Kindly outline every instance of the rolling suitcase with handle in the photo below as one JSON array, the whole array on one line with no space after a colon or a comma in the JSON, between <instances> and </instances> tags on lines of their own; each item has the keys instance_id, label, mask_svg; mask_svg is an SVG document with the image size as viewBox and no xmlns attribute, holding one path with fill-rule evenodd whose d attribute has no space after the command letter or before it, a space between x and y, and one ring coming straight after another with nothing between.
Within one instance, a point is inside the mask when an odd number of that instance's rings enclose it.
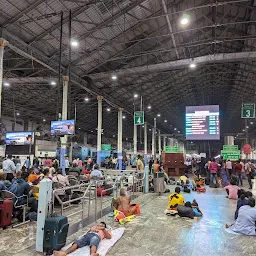
<instances>
[{"instance_id":1,"label":"rolling suitcase with handle","mask_svg":"<svg viewBox=\"0 0 256 256\"><path fill-rule=\"evenodd\" d=\"M13 201L11 200L4 200L0 202L0 227L1 227L5 228L11 224L12 219L13 205Z\"/></svg>"},{"instance_id":2,"label":"rolling suitcase with handle","mask_svg":"<svg viewBox=\"0 0 256 256\"><path fill-rule=\"evenodd\" d=\"M58 217L50 217L45 220L44 233L43 251L46 252L47 255L51 255L54 249L55 250L60 250L66 244L66 240L69 226L67 217L65 216L62 216Z\"/></svg>"}]
</instances>

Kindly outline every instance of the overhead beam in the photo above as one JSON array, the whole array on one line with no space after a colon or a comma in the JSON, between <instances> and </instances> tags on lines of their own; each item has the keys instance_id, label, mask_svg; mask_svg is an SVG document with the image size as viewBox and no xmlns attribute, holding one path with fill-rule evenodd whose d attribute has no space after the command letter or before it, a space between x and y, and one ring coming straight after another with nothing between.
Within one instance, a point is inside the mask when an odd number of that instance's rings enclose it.
<instances>
[{"instance_id":1,"label":"overhead beam","mask_svg":"<svg viewBox=\"0 0 256 256\"><path fill-rule=\"evenodd\" d=\"M191 59L180 59L182 60L171 61L163 63L154 64L123 69L117 70L113 72L118 76L127 76L135 74L150 73L159 72L178 69L187 68L192 61ZM228 62L235 62L252 59L256 59L256 50L251 52L226 53L196 57L193 61L198 65L203 64L219 63ZM113 71L106 72L91 74L90 76L94 81L98 81L102 80L109 79Z\"/></svg>"},{"instance_id":2,"label":"overhead beam","mask_svg":"<svg viewBox=\"0 0 256 256\"><path fill-rule=\"evenodd\" d=\"M174 47L177 59L180 59L178 49L177 51L177 47L173 32L173 30L170 19L168 14L168 10L166 5L165 0L162 0L162 3L165 15L166 15L166 19L168 26L171 36L173 47Z\"/></svg>"},{"instance_id":3,"label":"overhead beam","mask_svg":"<svg viewBox=\"0 0 256 256\"><path fill-rule=\"evenodd\" d=\"M7 27L7 26L12 24L15 23L26 14L35 8L39 5L41 4L46 0L38 0L36 1L17 14L10 19L8 20L3 24L2 25L3 28Z\"/></svg>"}]
</instances>

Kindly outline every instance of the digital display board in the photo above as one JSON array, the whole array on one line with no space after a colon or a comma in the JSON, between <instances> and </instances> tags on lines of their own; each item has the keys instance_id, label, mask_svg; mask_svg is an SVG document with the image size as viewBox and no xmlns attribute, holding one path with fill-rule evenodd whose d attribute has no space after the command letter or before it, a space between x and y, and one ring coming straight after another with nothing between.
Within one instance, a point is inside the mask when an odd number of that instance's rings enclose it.
<instances>
[{"instance_id":1,"label":"digital display board","mask_svg":"<svg viewBox=\"0 0 256 256\"><path fill-rule=\"evenodd\" d=\"M74 135L75 131L75 124L74 120L62 120L58 121L51 121L51 135L60 135L58 136L65 135Z\"/></svg>"},{"instance_id":2,"label":"digital display board","mask_svg":"<svg viewBox=\"0 0 256 256\"><path fill-rule=\"evenodd\" d=\"M220 134L219 111L219 105L209 105L207 106L187 106L186 109L186 140L219 140L220 138Z\"/></svg>"},{"instance_id":3,"label":"digital display board","mask_svg":"<svg viewBox=\"0 0 256 256\"><path fill-rule=\"evenodd\" d=\"M29 144L33 145L34 143L34 132L7 132L6 135L6 145L29 145Z\"/></svg>"}]
</instances>

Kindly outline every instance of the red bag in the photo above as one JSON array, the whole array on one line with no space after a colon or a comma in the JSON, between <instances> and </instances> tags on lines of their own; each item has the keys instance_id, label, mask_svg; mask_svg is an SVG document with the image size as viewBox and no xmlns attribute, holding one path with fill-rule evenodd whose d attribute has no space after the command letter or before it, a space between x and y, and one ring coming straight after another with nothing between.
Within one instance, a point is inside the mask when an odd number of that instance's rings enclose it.
<instances>
[{"instance_id":1,"label":"red bag","mask_svg":"<svg viewBox=\"0 0 256 256\"><path fill-rule=\"evenodd\" d=\"M198 187L197 190L197 192L206 192L206 188L204 187Z\"/></svg>"},{"instance_id":2,"label":"red bag","mask_svg":"<svg viewBox=\"0 0 256 256\"><path fill-rule=\"evenodd\" d=\"M0 204L0 227L2 227L4 228L10 225L12 220L13 205L13 201L11 200L4 200L2 204Z\"/></svg>"},{"instance_id":3,"label":"red bag","mask_svg":"<svg viewBox=\"0 0 256 256\"><path fill-rule=\"evenodd\" d=\"M107 191L105 191L105 187L98 187L97 190L97 196L101 196L102 193L102 197L103 196L107 195Z\"/></svg>"}]
</instances>

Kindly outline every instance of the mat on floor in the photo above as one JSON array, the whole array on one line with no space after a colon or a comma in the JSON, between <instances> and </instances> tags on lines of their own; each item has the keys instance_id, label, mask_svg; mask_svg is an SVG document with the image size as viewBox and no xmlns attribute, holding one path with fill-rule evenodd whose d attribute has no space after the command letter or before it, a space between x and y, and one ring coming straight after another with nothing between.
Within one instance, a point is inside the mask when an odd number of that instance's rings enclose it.
<instances>
[{"instance_id":1,"label":"mat on floor","mask_svg":"<svg viewBox=\"0 0 256 256\"><path fill-rule=\"evenodd\" d=\"M233 231L232 228L225 228L225 231L231 234L239 235L243 235L239 233Z\"/></svg>"},{"instance_id":2,"label":"mat on floor","mask_svg":"<svg viewBox=\"0 0 256 256\"><path fill-rule=\"evenodd\" d=\"M122 236L124 233L125 228L117 228L119 229L112 230L112 238L110 239L104 239L100 244L97 251L100 255L101 256L105 256L114 245ZM70 254L68 255L73 256L90 256L90 251L88 246L81 248ZM71 244L61 249L64 250L70 247L73 244Z\"/></svg>"}]
</instances>

